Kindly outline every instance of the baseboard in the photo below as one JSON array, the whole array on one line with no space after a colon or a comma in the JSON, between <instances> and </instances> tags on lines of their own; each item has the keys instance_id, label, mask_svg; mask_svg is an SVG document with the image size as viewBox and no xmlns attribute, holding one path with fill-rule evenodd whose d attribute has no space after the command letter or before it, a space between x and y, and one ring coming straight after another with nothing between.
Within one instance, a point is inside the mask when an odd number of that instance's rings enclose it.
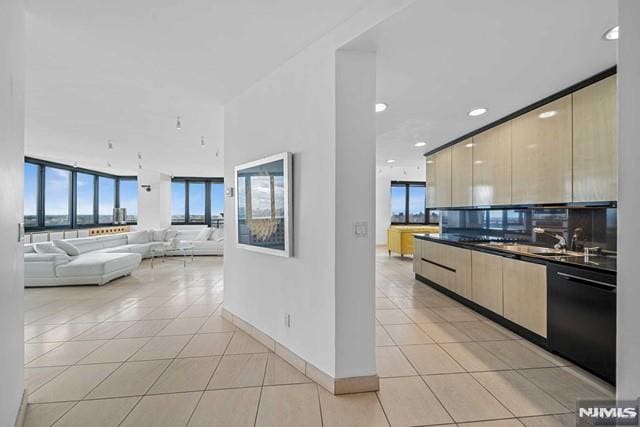
<instances>
[{"instance_id":1,"label":"baseboard","mask_svg":"<svg viewBox=\"0 0 640 427\"><path fill-rule=\"evenodd\" d=\"M223 308L222 311L222 316L227 320L277 354L298 370L331 393L337 395L376 391L379 391L379 379L378 375L346 378L334 378L313 365L265 333L256 328L238 316Z\"/></svg>"},{"instance_id":2,"label":"baseboard","mask_svg":"<svg viewBox=\"0 0 640 427\"><path fill-rule=\"evenodd\" d=\"M26 414L27 404L27 395L26 390L27 389L23 390L20 406L16 417L15 423L15 427L21 427L23 426Z\"/></svg>"}]
</instances>

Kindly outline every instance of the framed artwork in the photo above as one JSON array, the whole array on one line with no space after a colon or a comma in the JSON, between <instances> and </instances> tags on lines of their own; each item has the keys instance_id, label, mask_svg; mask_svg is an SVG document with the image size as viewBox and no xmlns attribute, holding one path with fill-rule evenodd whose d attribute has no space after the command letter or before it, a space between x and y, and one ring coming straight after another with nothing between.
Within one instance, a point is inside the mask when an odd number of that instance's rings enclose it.
<instances>
[{"instance_id":1,"label":"framed artwork","mask_svg":"<svg viewBox=\"0 0 640 427\"><path fill-rule=\"evenodd\" d=\"M240 165L235 167L235 174L236 196L235 200L236 222L236 242L238 247L253 251L280 256L289 257L293 255L292 242L292 153L285 152Z\"/></svg>"}]
</instances>

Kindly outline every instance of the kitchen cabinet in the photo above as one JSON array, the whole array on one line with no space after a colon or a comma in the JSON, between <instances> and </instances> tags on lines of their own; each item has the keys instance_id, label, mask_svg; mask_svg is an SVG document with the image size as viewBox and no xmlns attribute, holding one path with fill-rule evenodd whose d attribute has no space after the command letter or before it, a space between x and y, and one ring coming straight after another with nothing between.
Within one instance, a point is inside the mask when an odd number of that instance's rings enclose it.
<instances>
[{"instance_id":1,"label":"kitchen cabinet","mask_svg":"<svg viewBox=\"0 0 640 427\"><path fill-rule=\"evenodd\" d=\"M473 146L471 138L451 146L451 206L456 207L466 207L472 205L472 188L473 184L472 179L472 150Z\"/></svg>"},{"instance_id":2,"label":"kitchen cabinet","mask_svg":"<svg viewBox=\"0 0 640 427\"><path fill-rule=\"evenodd\" d=\"M511 205L511 121L473 136L472 171L473 205L478 206L501 205Z\"/></svg>"},{"instance_id":3,"label":"kitchen cabinet","mask_svg":"<svg viewBox=\"0 0 640 427\"><path fill-rule=\"evenodd\" d=\"M419 268L421 276L433 282L467 298L471 298L471 251L466 249L458 248L453 246L417 239L420 243L421 258L422 262L418 267L414 262L414 273Z\"/></svg>"},{"instance_id":4,"label":"kitchen cabinet","mask_svg":"<svg viewBox=\"0 0 640 427\"><path fill-rule=\"evenodd\" d=\"M434 157L435 163L435 168L434 207L438 208L443 207L451 207L451 148L449 147L436 153Z\"/></svg>"},{"instance_id":5,"label":"kitchen cabinet","mask_svg":"<svg viewBox=\"0 0 640 427\"><path fill-rule=\"evenodd\" d=\"M572 96L568 95L512 120L511 126L512 158L512 204L558 203L570 202L572 198Z\"/></svg>"},{"instance_id":6,"label":"kitchen cabinet","mask_svg":"<svg viewBox=\"0 0 640 427\"><path fill-rule=\"evenodd\" d=\"M436 206L436 201L435 197L436 191L436 160L435 155L431 155L426 157L426 194L426 204L427 208L432 208Z\"/></svg>"},{"instance_id":7,"label":"kitchen cabinet","mask_svg":"<svg viewBox=\"0 0 640 427\"><path fill-rule=\"evenodd\" d=\"M614 75L573 93L573 202L610 201L617 201L617 138L616 76Z\"/></svg>"},{"instance_id":8,"label":"kitchen cabinet","mask_svg":"<svg viewBox=\"0 0 640 427\"><path fill-rule=\"evenodd\" d=\"M504 317L525 328L543 337L547 338L547 266L529 262L506 258L502 258L502 274Z\"/></svg>"},{"instance_id":9,"label":"kitchen cabinet","mask_svg":"<svg viewBox=\"0 0 640 427\"><path fill-rule=\"evenodd\" d=\"M471 255L472 263L472 300L476 303L498 314L503 315L503 292L502 269L502 257L477 251L473 251Z\"/></svg>"}]
</instances>

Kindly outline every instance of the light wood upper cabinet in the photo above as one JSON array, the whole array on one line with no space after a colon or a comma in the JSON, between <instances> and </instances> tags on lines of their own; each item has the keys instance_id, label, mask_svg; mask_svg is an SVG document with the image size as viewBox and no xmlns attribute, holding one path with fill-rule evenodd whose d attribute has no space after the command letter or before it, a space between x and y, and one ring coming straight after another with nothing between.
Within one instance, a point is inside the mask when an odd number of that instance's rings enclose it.
<instances>
[{"instance_id":1,"label":"light wood upper cabinet","mask_svg":"<svg viewBox=\"0 0 640 427\"><path fill-rule=\"evenodd\" d=\"M436 192L435 188L436 184L436 171L435 154L430 156L426 157L426 188L427 194L426 205L429 209L435 207L435 196Z\"/></svg>"},{"instance_id":2,"label":"light wood upper cabinet","mask_svg":"<svg viewBox=\"0 0 640 427\"><path fill-rule=\"evenodd\" d=\"M451 207L451 148L449 147L434 154L435 166L435 192L434 207Z\"/></svg>"},{"instance_id":3,"label":"light wood upper cabinet","mask_svg":"<svg viewBox=\"0 0 640 427\"><path fill-rule=\"evenodd\" d=\"M478 304L492 311L501 315L503 314L503 293L502 270L502 257L481 252L473 251L471 255L472 263L472 300Z\"/></svg>"},{"instance_id":4,"label":"light wood upper cabinet","mask_svg":"<svg viewBox=\"0 0 640 427\"><path fill-rule=\"evenodd\" d=\"M473 161L472 165L473 189L473 205L477 206L490 205L511 205L511 121L473 136Z\"/></svg>"},{"instance_id":5,"label":"light wood upper cabinet","mask_svg":"<svg viewBox=\"0 0 640 427\"><path fill-rule=\"evenodd\" d=\"M472 139L470 138L451 147L451 206L457 207L472 206L472 146L473 148Z\"/></svg>"},{"instance_id":6,"label":"light wood upper cabinet","mask_svg":"<svg viewBox=\"0 0 640 427\"><path fill-rule=\"evenodd\" d=\"M553 203L568 202L572 200L572 96L568 95L512 120L512 204Z\"/></svg>"},{"instance_id":7,"label":"light wood upper cabinet","mask_svg":"<svg viewBox=\"0 0 640 427\"><path fill-rule=\"evenodd\" d=\"M617 130L616 83L616 76L614 75L582 89L573 94L573 200L577 202L600 201L617 201L617 145L618 134Z\"/></svg>"},{"instance_id":8,"label":"light wood upper cabinet","mask_svg":"<svg viewBox=\"0 0 640 427\"><path fill-rule=\"evenodd\" d=\"M502 258L502 274L504 306L504 317L544 337L547 337L547 285L546 266L538 264L506 258Z\"/></svg>"}]
</instances>

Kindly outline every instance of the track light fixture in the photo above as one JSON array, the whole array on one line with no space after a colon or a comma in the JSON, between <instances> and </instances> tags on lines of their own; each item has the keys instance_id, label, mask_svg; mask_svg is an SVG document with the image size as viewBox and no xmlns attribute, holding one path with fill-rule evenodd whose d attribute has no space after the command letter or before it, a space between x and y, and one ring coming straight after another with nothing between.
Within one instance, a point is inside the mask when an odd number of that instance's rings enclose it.
<instances>
[{"instance_id":1,"label":"track light fixture","mask_svg":"<svg viewBox=\"0 0 640 427\"><path fill-rule=\"evenodd\" d=\"M182 129L181 118L180 116L177 116L176 125L176 129L178 130Z\"/></svg>"},{"instance_id":2,"label":"track light fixture","mask_svg":"<svg viewBox=\"0 0 640 427\"><path fill-rule=\"evenodd\" d=\"M108 138L107 143L108 150L113 150L113 143L111 139L109 139Z\"/></svg>"},{"instance_id":3,"label":"track light fixture","mask_svg":"<svg viewBox=\"0 0 640 427\"><path fill-rule=\"evenodd\" d=\"M204 149L205 145L205 141L203 136L201 136L201 140L200 143L201 147L203 147Z\"/></svg>"}]
</instances>

